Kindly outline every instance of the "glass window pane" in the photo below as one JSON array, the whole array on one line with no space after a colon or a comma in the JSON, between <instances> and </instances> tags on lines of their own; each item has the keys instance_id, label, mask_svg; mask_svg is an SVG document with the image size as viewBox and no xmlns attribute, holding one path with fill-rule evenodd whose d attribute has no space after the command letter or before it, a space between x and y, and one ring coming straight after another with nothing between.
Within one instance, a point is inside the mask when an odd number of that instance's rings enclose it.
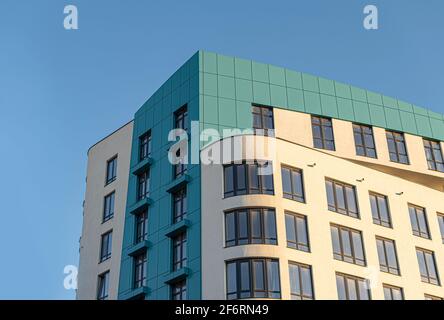
<instances>
[{"instance_id":1,"label":"glass window pane","mask_svg":"<svg viewBox=\"0 0 444 320\"><path fill-rule=\"evenodd\" d=\"M239 211L238 214L238 233L240 241L242 239L244 240L248 238L248 227L247 212L245 211Z\"/></svg>"},{"instance_id":2,"label":"glass window pane","mask_svg":"<svg viewBox=\"0 0 444 320\"><path fill-rule=\"evenodd\" d=\"M283 192L291 194L292 193L291 182L290 170L286 168L282 168L281 173L282 171L282 176Z\"/></svg>"},{"instance_id":3,"label":"glass window pane","mask_svg":"<svg viewBox=\"0 0 444 320\"><path fill-rule=\"evenodd\" d=\"M349 256L349 257L352 256L351 243L350 234L348 230L341 230L340 233L341 233L342 245L344 255Z\"/></svg>"},{"instance_id":4,"label":"glass window pane","mask_svg":"<svg viewBox=\"0 0 444 320\"><path fill-rule=\"evenodd\" d=\"M342 186L338 185L336 185L335 188L337 203L338 210L339 209L341 209L345 211L345 206L344 191Z\"/></svg>"},{"instance_id":5,"label":"glass window pane","mask_svg":"<svg viewBox=\"0 0 444 320\"><path fill-rule=\"evenodd\" d=\"M236 182L237 180L236 190L238 194L242 194L245 192L246 188L246 178L245 165L236 165Z\"/></svg>"},{"instance_id":6,"label":"glass window pane","mask_svg":"<svg viewBox=\"0 0 444 320\"><path fill-rule=\"evenodd\" d=\"M247 261L240 263L240 269L241 287L241 291L249 291L250 289L250 275L249 262Z\"/></svg>"},{"instance_id":7,"label":"glass window pane","mask_svg":"<svg viewBox=\"0 0 444 320\"><path fill-rule=\"evenodd\" d=\"M339 254L341 254L341 250L339 236L339 232L337 227L333 227L332 225L331 230L332 240L333 248L333 252Z\"/></svg>"},{"instance_id":8,"label":"glass window pane","mask_svg":"<svg viewBox=\"0 0 444 320\"><path fill-rule=\"evenodd\" d=\"M379 260L381 266L387 266L387 263L385 255L384 244L382 240L378 239L377 242L377 248Z\"/></svg>"},{"instance_id":9,"label":"glass window pane","mask_svg":"<svg viewBox=\"0 0 444 320\"><path fill-rule=\"evenodd\" d=\"M237 288L236 271L236 263L228 263L227 266L227 293L232 293L237 292Z\"/></svg>"},{"instance_id":10,"label":"glass window pane","mask_svg":"<svg viewBox=\"0 0 444 320\"><path fill-rule=\"evenodd\" d=\"M370 299L369 294L368 285L367 287L367 282L363 280L359 280L358 282L359 290L359 296L360 300L368 300Z\"/></svg>"},{"instance_id":11,"label":"glass window pane","mask_svg":"<svg viewBox=\"0 0 444 320\"><path fill-rule=\"evenodd\" d=\"M233 166L228 166L224 168L224 185L225 193L232 193L234 189L233 170Z\"/></svg>"},{"instance_id":12,"label":"glass window pane","mask_svg":"<svg viewBox=\"0 0 444 320\"><path fill-rule=\"evenodd\" d=\"M360 260L364 261L364 257L363 246L362 241L361 234L357 232L353 232L352 234L353 240L353 246L355 258Z\"/></svg>"},{"instance_id":13,"label":"glass window pane","mask_svg":"<svg viewBox=\"0 0 444 320\"><path fill-rule=\"evenodd\" d=\"M273 291L277 292L280 291L279 267L277 261L268 261L267 265L268 273L268 287L269 291Z\"/></svg>"},{"instance_id":14,"label":"glass window pane","mask_svg":"<svg viewBox=\"0 0 444 320\"><path fill-rule=\"evenodd\" d=\"M308 296L311 297L313 296L312 285L311 276L311 272L310 268L306 267L302 268L301 269L301 275L303 292L304 296Z\"/></svg>"},{"instance_id":15,"label":"glass window pane","mask_svg":"<svg viewBox=\"0 0 444 320\"><path fill-rule=\"evenodd\" d=\"M303 189L302 178L301 173L297 171L293 171L292 173L293 181L293 185L294 189L293 192L298 196L303 197Z\"/></svg>"},{"instance_id":16,"label":"glass window pane","mask_svg":"<svg viewBox=\"0 0 444 320\"><path fill-rule=\"evenodd\" d=\"M297 217L296 222L297 220L296 226L297 224L297 233L298 243L304 244L308 245L308 239L306 227L306 220L301 217Z\"/></svg>"},{"instance_id":17,"label":"glass window pane","mask_svg":"<svg viewBox=\"0 0 444 320\"><path fill-rule=\"evenodd\" d=\"M388 262L389 267L391 268L398 269L398 266L396 254L394 243L391 241L385 241L386 250Z\"/></svg>"},{"instance_id":18,"label":"glass window pane","mask_svg":"<svg viewBox=\"0 0 444 320\"><path fill-rule=\"evenodd\" d=\"M346 187L347 203L349 211L353 213L357 213L358 209L357 211L356 199L355 196L354 189L350 187Z\"/></svg>"},{"instance_id":19,"label":"glass window pane","mask_svg":"<svg viewBox=\"0 0 444 320\"><path fill-rule=\"evenodd\" d=\"M286 227L286 231L287 241L296 242L295 225L295 221L293 217L293 215L287 214L285 216Z\"/></svg>"},{"instance_id":20,"label":"glass window pane","mask_svg":"<svg viewBox=\"0 0 444 320\"><path fill-rule=\"evenodd\" d=\"M338 295L338 299L341 300L347 300L347 298L345 286L345 280L343 276L338 275L336 276L336 280Z\"/></svg>"},{"instance_id":21,"label":"glass window pane","mask_svg":"<svg viewBox=\"0 0 444 320\"><path fill-rule=\"evenodd\" d=\"M258 243L254 241L254 239L259 240L262 238L261 216L261 210L250 210L251 233L251 237L253 238L253 242Z\"/></svg>"},{"instance_id":22,"label":"glass window pane","mask_svg":"<svg viewBox=\"0 0 444 320\"><path fill-rule=\"evenodd\" d=\"M275 239L277 238L276 231L276 227L275 214L274 210L272 210L264 209L264 221L265 237L268 239Z\"/></svg>"},{"instance_id":23,"label":"glass window pane","mask_svg":"<svg viewBox=\"0 0 444 320\"><path fill-rule=\"evenodd\" d=\"M346 279L347 284L348 300L356 300L358 299L357 292L356 281L353 279Z\"/></svg>"},{"instance_id":24,"label":"glass window pane","mask_svg":"<svg viewBox=\"0 0 444 320\"><path fill-rule=\"evenodd\" d=\"M254 289L257 290L265 290L264 275L264 262L259 260L255 260L253 263L254 271Z\"/></svg>"},{"instance_id":25,"label":"glass window pane","mask_svg":"<svg viewBox=\"0 0 444 320\"><path fill-rule=\"evenodd\" d=\"M327 195L328 205L331 207L335 207L334 193L333 190L333 183L330 181L326 181L326 187Z\"/></svg>"},{"instance_id":26,"label":"glass window pane","mask_svg":"<svg viewBox=\"0 0 444 320\"><path fill-rule=\"evenodd\" d=\"M299 266L294 264L289 263L289 270L290 284L291 294L301 294L301 287L299 275Z\"/></svg>"},{"instance_id":27,"label":"glass window pane","mask_svg":"<svg viewBox=\"0 0 444 320\"><path fill-rule=\"evenodd\" d=\"M226 214L226 240L227 244L231 245L234 244L235 238L235 213L234 212Z\"/></svg>"}]
</instances>

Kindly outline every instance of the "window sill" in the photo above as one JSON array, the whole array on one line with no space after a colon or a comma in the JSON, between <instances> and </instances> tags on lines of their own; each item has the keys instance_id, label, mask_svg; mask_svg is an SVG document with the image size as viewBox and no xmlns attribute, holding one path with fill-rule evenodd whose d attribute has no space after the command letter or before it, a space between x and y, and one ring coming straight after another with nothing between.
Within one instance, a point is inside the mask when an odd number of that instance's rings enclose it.
<instances>
[{"instance_id":1,"label":"window sill","mask_svg":"<svg viewBox=\"0 0 444 320\"><path fill-rule=\"evenodd\" d=\"M143 211L148 208L148 206L152 205L154 201L151 198L147 197L143 199L138 201L134 205L130 206L128 210L130 214L134 214L134 215L139 213L142 211Z\"/></svg>"},{"instance_id":2,"label":"window sill","mask_svg":"<svg viewBox=\"0 0 444 320\"><path fill-rule=\"evenodd\" d=\"M147 241L149 240L144 240L132 246L128 249L127 250L127 255L131 256L135 256L143 252L146 252L151 246L151 242Z\"/></svg>"},{"instance_id":3,"label":"window sill","mask_svg":"<svg viewBox=\"0 0 444 320\"><path fill-rule=\"evenodd\" d=\"M165 236L171 238L184 231L189 228L192 224L190 220L186 219L183 219L183 220L174 224L169 227L168 228L165 233Z\"/></svg>"},{"instance_id":4,"label":"window sill","mask_svg":"<svg viewBox=\"0 0 444 320\"><path fill-rule=\"evenodd\" d=\"M149 294L150 293L150 289L146 286L143 286L136 289L133 289L129 292L120 296L119 299L122 300L134 300L142 297Z\"/></svg>"},{"instance_id":5,"label":"window sill","mask_svg":"<svg viewBox=\"0 0 444 320\"><path fill-rule=\"evenodd\" d=\"M176 191L190 182L193 179L187 174L185 174L177 178L167 185L166 190L167 192L172 193Z\"/></svg>"},{"instance_id":6,"label":"window sill","mask_svg":"<svg viewBox=\"0 0 444 320\"><path fill-rule=\"evenodd\" d=\"M189 268L188 267L184 267L180 269L172 272L166 275L165 275L163 279L166 284L170 284L184 279L191 273Z\"/></svg>"},{"instance_id":7,"label":"window sill","mask_svg":"<svg viewBox=\"0 0 444 320\"><path fill-rule=\"evenodd\" d=\"M118 177L114 177L112 180L106 181L104 187L105 187L111 184L118 179L116 178Z\"/></svg>"},{"instance_id":8,"label":"window sill","mask_svg":"<svg viewBox=\"0 0 444 320\"><path fill-rule=\"evenodd\" d=\"M132 168L132 174L137 175L138 175L143 172L154 163L154 162L153 158L149 157L147 157Z\"/></svg>"}]
</instances>

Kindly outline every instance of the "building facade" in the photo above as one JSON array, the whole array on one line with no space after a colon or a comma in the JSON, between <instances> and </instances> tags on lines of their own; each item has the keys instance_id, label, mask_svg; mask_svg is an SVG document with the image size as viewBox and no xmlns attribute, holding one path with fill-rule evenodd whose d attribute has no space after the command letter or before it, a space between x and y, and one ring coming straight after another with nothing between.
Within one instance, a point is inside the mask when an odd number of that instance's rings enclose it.
<instances>
[{"instance_id":1,"label":"building facade","mask_svg":"<svg viewBox=\"0 0 444 320\"><path fill-rule=\"evenodd\" d=\"M415 105L338 82L248 60L199 51L170 77L135 114L134 121L119 141L112 135L96 146L110 139L109 147L90 150L83 233L81 243L78 298L159 299L238 299L251 298L286 299L439 299L444 297L442 283L444 256L444 164L442 152L444 137L444 116ZM107 187L89 180L102 178L116 153L119 159L116 183L115 213L109 228L98 224L104 213L99 204L106 203ZM167 137L172 129L179 129L188 136L187 149L174 150L175 156L188 158L188 163L172 164L168 156L177 144ZM97 263L109 251L97 250L110 247L106 236L112 222L124 228L113 226L112 252L106 262ZM108 267L110 271L108 282L103 280ZM117 184L122 186L117 198Z\"/></svg>"}]
</instances>

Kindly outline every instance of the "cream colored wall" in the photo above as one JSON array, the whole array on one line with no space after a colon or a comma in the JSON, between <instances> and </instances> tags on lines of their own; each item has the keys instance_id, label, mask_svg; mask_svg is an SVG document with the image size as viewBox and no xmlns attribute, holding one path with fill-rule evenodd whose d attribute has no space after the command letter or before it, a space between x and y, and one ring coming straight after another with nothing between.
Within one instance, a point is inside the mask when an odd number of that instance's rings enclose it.
<instances>
[{"instance_id":1,"label":"cream colored wall","mask_svg":"<svg viewBox=\"0 0 444 320\"><path fill-rule=\"evenodd\" d=\"M131 149L133 126L132 121L92 147L88 153L87 178L84 207L82 236L80 242L80 257L78 279L77 299L85 300L96 299L98 275L110 269L109 299L117 299L121 256L123 231L126 202ZM99 264L101 235L110 230L113 230L112 241L112 253L111 258ZM104 197L115 190L115 200L114 217L102 224ZM105 186L106 169L107 161L116 155L118 156L117 165L117 176L116 180Z\"/></svg>"},{"instance_id":2,"label":"cream colored wall","mask_svg":"<svg viewBox=\"0 0 444 320\"><path fill-rule=\"evenodd\" d=\"M275 196L263 195L252 195L240 196L223 199L223 165L202 165L202 240L202 299L225 299L225 261L236 258L251 257L270 257L279 258L282 299L290 299L288 269L288 260L312 265L315 299L337 299L335 273L340 272L365 278L376 274L378 280L376 286L371 289L372 299L384 299L382 283L402 287L406 299L424 299L424 293L444 297L444 291L442 287L421 282L415 247L420 247L434 251L441 280L444 281L444 251L437 219L437 212L444 212L443 192L364 166L346 159L354 157L354 143L350 124L343 121L334 121L337 152L331 153L312 148L310 116L299 114L293 116L290 112L275 110L275 125L278 129L277 136L298 142L302 145L276 139L276 157L274 161L274 178ZM267 206L276 208L278 245L248 245L224 248L224 210L252 206ZM347 226L362 231L367 267L362 267L333 259L330 227L331 223ZM330 177L356 186L361 219L352 218L328 210L325 187L325 177ZM287 248L285 231L284 210L296 212L307 216L311 253L307 253ZM303 169L306 198L306 204L300 203L283 198L280 168L281 163ZM395 240L400 268L401 276L397 276L380 272L375 236L381 236ZM388 196L394 229L390 229L373 224L369 199L369 191L374 191ZM412 235L407 204L412 203L426 208L432 240L423 239ZM407 136L408 149L413 168L421 169L425 173L429 173L420 162L424 150L418 146L418 137ZM383 130L375 128L379 160L386 166L398 166L388 161ZM311 163L316 163L316 167L308 167ZM272 138L256 137L267 140ZM340 153L343 158L335 155ZM365 178L363 182L356 181ZM395 194L403 191L402 195Z\"/></svg>"}]
</instances>

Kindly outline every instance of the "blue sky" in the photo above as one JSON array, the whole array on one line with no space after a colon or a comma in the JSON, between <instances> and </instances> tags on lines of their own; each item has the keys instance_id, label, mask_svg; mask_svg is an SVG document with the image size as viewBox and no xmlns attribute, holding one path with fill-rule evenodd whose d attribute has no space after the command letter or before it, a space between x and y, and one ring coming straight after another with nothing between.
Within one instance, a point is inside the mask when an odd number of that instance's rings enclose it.
<instances>
[{"instance_id":1,"label":"blue sky","mask_svg":"<svg viewBox=\"0 0 444 320\"><path fill-rule=\"evenodd\" d=\"M63 289L63 266L78 263L78 240L81 232L82 204L85 189L86 153L89 146L129 120L146 99L187 59L199 48L273 64L337 80L396 97L439 112L444 112L444 50L442 17L444 6L443 0L428 0L426 5L420 0L361 1L357 0L255 1L190 1L44 0L37 1L1 0L0 5L0 170L2 181L0 185L0 299L73 299L74 292ZM366 4L376 4L379 9L379 31L368 31L363 28L363 9ZM63 29L63 7L69 4L77 5L79 12L79 30L69 31Z\"/></svg>"}]
</instances>

